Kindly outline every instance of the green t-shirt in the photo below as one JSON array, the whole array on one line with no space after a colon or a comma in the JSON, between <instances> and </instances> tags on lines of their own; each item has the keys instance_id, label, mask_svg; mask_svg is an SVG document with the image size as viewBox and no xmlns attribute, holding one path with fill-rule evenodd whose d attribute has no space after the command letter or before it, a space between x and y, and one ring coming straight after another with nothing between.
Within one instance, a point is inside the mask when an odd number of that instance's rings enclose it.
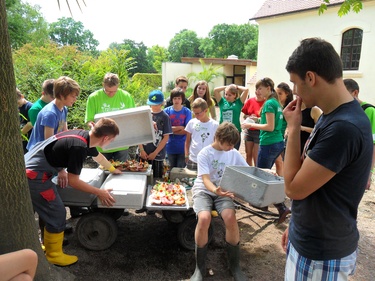
<instances>
[{"instance_id":1,"label":"green t-shirt","mask_svg":"<svg viewBox=\"0 0 375 281\"><path fill-rule=\"evenodd\" d=\"M218 104L220 109L220 124L225 121L227 121L234 124L238 130L240 133L241 131L240 116L243 105L243 104L240 98L238 98L233 102L232 103L227 101L224 97L222 97Z\"/></svg>"},{"instance_id":2,"label":"green t-shirt","mask_svg":"<svg viewBox=\"0 0 375 281\"><path fill-rule=\"evenodd\" d=\"M116 93L113 97L108 97L105 93L103 89L101 89L89 95L86 106L85 123L90 121L94 121L95 114L109 112L131 108L135 107L134 101L131 95L127 92L119 88ZM128 147L124 147L110 150L103 151L102 149L98 147L98 151L107 153L111 153L123 150L128 149Z\"/></svg>"},{"instance_id":3,"label":"green t-shirt","mask_svg":"<svg viewBox=\"0 0 375 281\"><path fill-rule=\"evenodd\" d=\"M44 101L40 99L38 100L37 100L29 110L28 112L30 123L34 126L35 123L37 118L38 113L49 103L44 102Z\"/></svg>"},{"instance_id":4,"label":"green t-shirt","mask_svg":"<svg viewBox=\"0 0 375 281\"><path fill-rule=\"evenodd\" d=\"M374 145L375 143L375 108L370 106L365 109L365 111L364 111L368 118L369 118L372 130L373 139ZM367 102L363 102L359 105L363 106L361 105L367 104ZM30 113L29 116L30 118Z\"/></svg>"},{"instance_id":5,"label":"green t-shirt","mask_svg":"<svg viewBox=\"0 0 375 281\"><path fill-rule=\"evenodd\" d=\"M261 117L260 122L261 124L265 124L267 123L266 118L266 113L273 113L275 117L275 126L273 131L268 131L260 130L260 145L269 145L277 143L283 141L282 129L283 119L282 108L280 104L275 98L270 98L272 99L266 100L264 104L261 111Z\"/></svg>"}]
</instances>

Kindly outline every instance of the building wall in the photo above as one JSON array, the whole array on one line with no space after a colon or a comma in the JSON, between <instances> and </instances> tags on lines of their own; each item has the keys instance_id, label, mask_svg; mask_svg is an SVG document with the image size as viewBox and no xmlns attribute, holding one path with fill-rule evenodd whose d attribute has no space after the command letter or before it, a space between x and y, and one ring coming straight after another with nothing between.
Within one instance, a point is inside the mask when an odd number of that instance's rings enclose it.
<instances>
[{"instance_id":1,"label":"building wall","mask_svg":"<svg viewBox=\"0 0 375 281\"><path fill-rule=\"evenodd\" d=\"M165 92L167 91L167 86L170 81L176 82L175 81L176 78L181 75L185 75L185 76L189 73L193 72L192 69L192 65L189 63L183 63L167 62L163 62L162 65L162 91Z\"/></svg>"},{"instance_id":2,"label":"building wall","mask_svg":"<svg viewBox=\"0 0 375 281\"><path fill-rule=\"evenodd\" d=\"M274 80L276 85L281 82L287 82L291 87L292 85L289 81L289 75L285 69L289 57L302 39L310 37L319 37L328 41L335 47L336 51L340 54L341 48L342 33L351 28L359 28L363 29L363 36L360 65L358 71L344 71L343 78L352 78L356 80L360 87L360 92L359 99L375 104L375 95L372 94L373 80L375 76L375 68L371 67L375 64L375 56L372 50L375 45L375 1L363 2L363 10L357 14L352 12L340 18L337 14L339 7L332 7L319 16L317 10L310 11L258 20L259 28L258 57L257 77L269 77Z\"/></svg>"}]
</instances>

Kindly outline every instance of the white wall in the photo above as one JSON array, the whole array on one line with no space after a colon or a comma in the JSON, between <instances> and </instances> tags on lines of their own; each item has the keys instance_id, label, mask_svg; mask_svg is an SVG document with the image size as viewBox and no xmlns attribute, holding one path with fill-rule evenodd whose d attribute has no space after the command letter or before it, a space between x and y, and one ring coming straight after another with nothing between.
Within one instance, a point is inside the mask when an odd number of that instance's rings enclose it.
<instances>
[{"instance_id":1,"label":"white wall","mask_svg":"<svg viewBox=\"0 0 375 281\"><path fill-rule=\"evenodd\" d=\"M373 50L375 43L375 1L363 2L363 10L357 14L353 12L340 18L337 14L338 7L329 8L324 14L319 16L317 10L265 19L258 20L259 28L258 58L257 77L269 77L274 80L276 85L281 82L287 82L291 87L292 85L289 81L289 75L285 69L289 57L302 39L310 37L319 37L331 43L340 55L342 33L351 28L359 28L363 29L363 36L360 65L358 71L344 71L344 78L352 78L356 80L360 87L360 99L375 104L375 96L373 93L373 81L375 78L375 56Z\"/></svg>"},{"instance_id":2,"label":"white wall","mask_svg":"<svg viewBox=\"0 0 375 281\"><path fill-rule=\"evenodd\" d=\"M167 91L167 86L170 81L174 82L177 77L181 75L185 76L189 73L193 72L192 69L192 64L188 63L183 63L167 62L163 62L162 65L162 91L165 92Z\"/></svg>"}]
</instances>

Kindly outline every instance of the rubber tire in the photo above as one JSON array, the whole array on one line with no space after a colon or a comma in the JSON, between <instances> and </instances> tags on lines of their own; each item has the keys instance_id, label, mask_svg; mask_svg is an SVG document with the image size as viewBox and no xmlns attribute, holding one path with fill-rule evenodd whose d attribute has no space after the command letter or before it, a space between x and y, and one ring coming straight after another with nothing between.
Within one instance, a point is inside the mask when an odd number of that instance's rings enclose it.
<instances>
[{"instance_id":1,"label":"rubber tire","mask_svg":"<svg viewBox=\"0 0 375 281\"><path fill-rule=\"evenodd\" d=\"M125 209L106 208L105 208L98 208L97 211L104 214L108 215L114 219L115 220L117 220L122 217L123 214Z\"/></svg>"},{"instance_id":2,"label":"rubber tire","mask_svg":"<svg viewBox=\"0 0 375 281\"><path fill-rule=\"evenodd\" d=\"M75 232L78 240L81 245L87 249L92 250L98 251L107 249L112 246L116 239L118 234L118 228L116 223L114 219L110 216L106 214L96 212L82 216L77 223Z\"/></svg>"},{"instance_id":3,"label":"rubber tire","mask_svg":"<svg viewBox=\"0 0 375 281\"><path fill-rule=\"evenodd\" d=\"M185 218L186 215L182 212L181 211L177 211L163 210L162 213L164 218L169 222L174 224L178 224L183 222Z\"/></svg>"},{"instance_id":4,"label":"rubber tire","mask_svg":"<svg viewBox=\"0 0 375 281\"><path fill-rule=\"evenodd\" d=\"M194 251L195 249L195 230L197 222L196 216L195 215L191 215L186 217L184 221L179 225L178 230L177 236L179 244L185 249ZM208 231L208 243L210 243L213 237L213 227L212 220Z\"/></svg>"}]
</instances>

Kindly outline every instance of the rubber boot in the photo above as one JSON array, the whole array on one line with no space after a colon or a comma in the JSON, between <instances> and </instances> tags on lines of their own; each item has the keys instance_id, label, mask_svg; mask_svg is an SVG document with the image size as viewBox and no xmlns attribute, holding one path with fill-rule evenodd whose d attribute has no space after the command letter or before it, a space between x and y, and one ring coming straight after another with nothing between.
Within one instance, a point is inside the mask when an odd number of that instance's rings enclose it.
<instances>
[{"instance_id":1,"label":"rubber boot","mask_svg":"<svg viewBox=\"0 0 375 281\"><path fill-rule=\"evenodd\" d=\"M239 243L235 246L232 245L227 242L227 248L226 246L228 260L229 264L229 268L235 281L243 281L248 280L244 273L242 271L240 267L239 260L240 262L240 250Z\"/></svg>"},{"instance_id":2,"label":"rubber boot","mask_svg":"<svg viewBox=\"0 0 375 281\"><path fill-rule=\"evenodd\" d=\"M45 228L44 230L44 243L46 255L47 260L51 263L60 266L67 266L75 263L78 261L78 257L76 256L71 255L67 255L62 252L62 247L64 235L64 232L56 233L49 233Z\"/></svg>"},{"instance_id":3,"label":"rubber boot","mask_svg":"<svg viewBox=\"0 0 375 281\"><path fill-rule=\"evenodd\" d=\"M206 270L205 261L206 263L207 249L207 245L209 244L206 244L203 248L199 248L196 244L195 247L195 252L196 266L194 274L191 276L190 280L193 281L202 281L204 276L205 276Z\"/></svg>"},{"instance_id":4,"label":"rubber boot","mask_svg":"<svg viewBox=\"0 0 375 281\"><path fill-rule=\"evenodd\" d=\"M283 203L274 204L274 205L277 209L279 214L279 218L277 222L277 224L283 223L285 220L287 216L287 215L291 213L290 209L286 207L287 206Z\"/></svg>"}]
</instances>

